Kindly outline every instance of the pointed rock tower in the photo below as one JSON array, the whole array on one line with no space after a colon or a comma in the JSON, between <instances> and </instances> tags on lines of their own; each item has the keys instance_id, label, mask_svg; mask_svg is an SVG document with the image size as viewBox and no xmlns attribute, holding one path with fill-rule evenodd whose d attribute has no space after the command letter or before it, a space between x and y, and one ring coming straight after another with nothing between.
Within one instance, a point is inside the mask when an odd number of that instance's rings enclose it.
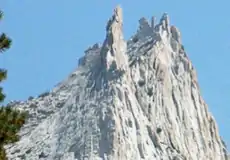
<instances>
[{"instance_id":1,"label":"pointed rock tower","mask_svg":"<svg viewBox=\"0 0 230 160\"><path fill-rule=\"evenodd\" d=\"M106 28L106 37L102 46L96 44L85 51L85 56L79 60L79 67L51 91L36 98L23 102L14 102L10 104L16 108L28 111L29 117L26 123L20 131L21 138L19 142L5 146L9 160L106 160L227 160L226 147L220 137L216 123L207 106L200 94L196 72L181 43L181 34L175 26L171 26L167 13L163 15L158 25L153 17L150 25L145 17L140 19L140 26L136 34L127 41L123 40L122 25L122 9L117 7Z\"/></svg>"}]
</instances>

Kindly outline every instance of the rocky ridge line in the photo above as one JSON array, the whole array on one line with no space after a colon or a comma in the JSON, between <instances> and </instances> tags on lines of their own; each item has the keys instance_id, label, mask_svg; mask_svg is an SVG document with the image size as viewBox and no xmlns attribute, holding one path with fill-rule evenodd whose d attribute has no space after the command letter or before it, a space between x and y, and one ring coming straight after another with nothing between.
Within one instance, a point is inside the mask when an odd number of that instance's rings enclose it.
<instances>
[{"instance_id":1,"label":"rocky ridge line","mask_svg":"<svg viewBox=\"0 0 230 160\"><path fill-rule=\"evenodd\" d=\"M5 146L9 159L15 160L20 159L36 160L40 159L49 160L61 159L66 160L115 160L148 160L152 159L175 160L227 160L226 147L220 137L216 123L207 106L200 94L196 72L181 43L181 35L178 29L170 24L168 15L164 14L157 25L153 16L151 26L145 18L139 19L140 26L136 34L127 42L123 39L122 24L122 10L118 5L106 28L106 37L102 46L96 44L85 51L85 56L79 60L79 66L69 77L58 85L46 96L37 98L15 105L15 107L29 112L30 118L19 134L23 137L20 141L12 145Z\"/></svg>"}]
</instances>

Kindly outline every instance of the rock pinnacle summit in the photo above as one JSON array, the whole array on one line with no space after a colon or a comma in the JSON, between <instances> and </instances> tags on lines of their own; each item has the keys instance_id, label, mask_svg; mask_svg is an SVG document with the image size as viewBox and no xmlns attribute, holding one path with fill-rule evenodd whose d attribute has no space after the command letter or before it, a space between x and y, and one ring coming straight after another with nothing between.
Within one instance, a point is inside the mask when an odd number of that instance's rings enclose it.
<instances>
[{"instance_id":1,"label":"rock pinnacle summit","mask_svg":"<svg viewBox=\"0 0 230 160\"><path fill-rule=\"evenodd\" d=\"M126 41L123 36L123 28L122 8L117 6L106 26L106 36L102 45L96 44L85 50L85 55L79 59L78 67L65 79L53 88L50 92L29 100L18 102L13 102L9 104L15 108L29 112L29 116L19 134L21 138L18 142L4 146L9 160L228 160L226 147L219 134L218 128L214 118L208 109L207 105L201 96L196 71L189 58L182 44L181 34L176 26L171 26L168 14L164 14L158 23L153 15L150 23L143 16L139 21L139 26L135 34Z\"/></svg>"}]
</instances>

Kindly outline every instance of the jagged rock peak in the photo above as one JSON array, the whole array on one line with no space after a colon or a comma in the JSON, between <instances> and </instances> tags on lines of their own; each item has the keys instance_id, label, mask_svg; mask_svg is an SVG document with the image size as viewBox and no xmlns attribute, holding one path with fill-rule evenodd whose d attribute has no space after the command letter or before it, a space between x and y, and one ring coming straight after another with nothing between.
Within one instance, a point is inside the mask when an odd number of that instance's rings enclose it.
<instances>
[{"instance_id":1,"label":"jagged rock peak","mask_svg":"<svg viewBox=\"0 0 230 160\"><path fill-rule=\"evenodd\" d=\"M95 44L91 46L83 52L86 54L78 60L78 66L86 66L86 65L90 67L91 65L92 67L92 62L96 60L94 58L93 60L93 55L99 54L100 52L101 47L99 43L95 43Z\"/></svg>"},{"instance_id":2,"label":"jagged rock peak","mask_svg":"<svg viewBox=\"0 0 230 160\"><path fill-rule=\"evenodd\" d=\"M161 24L166 23L164 24L169 25L169 21L170 23L169 19L169 15L167 13L163 13L162 18L161 16L160 22Z\"/></svg>"},{"instance_id":3,"label":"jagged rock peak","mask_svg":"<svg viewBox=\"0 0 230 160\"><path fill-rule=\"evenodd\" d=\"M139 29L150 28L150 26L148 20L146 18L142 17L139 21Z\"/></svg>"},{"instance_id":4,"label":"jagged rock peak","mask_svg":"<svg viewBox=\"0 0 230 160\"><path fill-rule=\"evenodd\" d=\"M87 53L92 50L95 50L100 48L100 44L99 43L95 43L92 47L91 45L86 51L85 49L85 53Z\"/></svg>"},{"instance_id":5,"label":"jagged rock peak","mask_svg":"<svg viewBox=\"0 0 230 160\"><path fill-rule=\"evenodd\" d=\"M114 10L114 16L116 21L121 24L123 23L122 10L122 9L119 4Z\"/></svg>"},{"instance_id":6,"label":"jagged rock peak","mask_svg":"<svg viewBox=\"0 0 230 160\"><path fill-rule=\"evenodd\" d=\"M155 30L158 32L163 33L163 31L166 31L168 35L170 32L170 26L169 15L167 13L163 13L163 14L158 25L156 25Z\"/></svg>"},{"instance_id":7,"label":"jagged rock peak","mask_svg":"<svg viewBox=\"0 0 230 160\"><path fill-rule=\"evenodd\" d=\"M113 23L117 23L120 27L121 26L123 25L123 21L122 8L118 5L114 10L113 16L110 18L107 24L106 31L108 32L110 28L111 27L115 24Z\"/></svg>"},{"instance_id":8,"label":"jagged rock peak","mask_svg":"<svg viewBox=\"0 0 230 160\"><path fill-rule=\"evenodd\" d=\"M172 37L173 38L180 44L181 44L181 34L178 28L174 26L172 26L171 25L170 30Z\"/></svg>"},{"instance_id":9,"label":"jagged rock peak","mask_svg":"<svg viewBox=\"0 0 230 160\"><path fill-rule=\"evenodd\" d=\"M126 50L126 42L124 41L123 30L123 25L122 10L120 6L118 5L114 10L114 12L112 18L108 21L106 29L106 38L102 47L101 54L101 58L103 67L107 70L114 68L112 69L126 69L128 61L127 62L127 58L125 54Z\"/></svg>"},{"instance_id":10,"label":"jagged rock peak","mask_svg":"<svg viewBox=\"0 0 230 160\"><path fill-rule=\"evenodd\" d=\"M154 16L152 16L151 21L151 27L154 32L155 25L157 24L155 24L156 22L156 17Z\"/></svg>"},{"instance_id":11,"label":"jagged rock peak","mask_svg":"<svg viewBox=\"0 0 230 160\"><path fill-rule=\"evenodd\" d=\"M180 44L179 31L172 27L166 31L169 26L169 17L164 14L159 24L155 28L159 27L162 32L150 31L145 19L140 20L144 27L138 33L138 41L129 40L127 46L123 39L122 26L122 10L117 6L107 26L105 41L102 46L95 45L87 50L80 62L80 66L50 92L24 102L13 103L15 108L28 111L29 117L20 132L20 140L16 143L4 146L9 160L128 160L227 160L227 150L219 134L217 125L201 95L195 70Z\"/></svg>"},{"instance_id":12,"label":"jagged rock peak","mask_svg":"<svg viewBox=\"0 0 230 160\"><path fill-rule=\"evenodd\" d=\"M178 29L176 31L173 27L173 29L171 33L170 30L171 26L170 25L169 15L167 13L163 13L162 17L161 17L159 22L157 25L156 21L156 17L154 16L151 17L151 23L147 22L149 21L144 17L140 18L139 23L139 29L138 27L137 33L134 37L138 39L144 39L150 37L155 37L160 35L162 37L167 36L165 37L169 37L172 36L172 32L173 32L173 36L176 37L177 35L177 42L181 42L179 41L180 37L180 34L175 32L179 32Z\"/></svg>"}]
</instances>

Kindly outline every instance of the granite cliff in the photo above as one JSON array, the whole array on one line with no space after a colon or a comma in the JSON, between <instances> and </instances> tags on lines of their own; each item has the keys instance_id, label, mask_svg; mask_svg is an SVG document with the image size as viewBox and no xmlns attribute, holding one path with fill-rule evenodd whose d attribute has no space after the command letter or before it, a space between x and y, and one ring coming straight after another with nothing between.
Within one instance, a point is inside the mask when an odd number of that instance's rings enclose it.
<instances>
[{"instance_id":1,"label":"granite cliff","mask_svg":"<svg viewBox=\"0 0 230 160\"><path fill-rule=\"evenodd\" d=\"M29 160L99 160L228 160L226 148L219 134L217 124L200 94L196 71L188 57L181 41L181 34L175 26L171 26L168 15L164 13L158 24L153 16L150 24L144 17L139 20L140 25L136 33L128 41L124 40L122 28L123 24L122 10L118 5L106 26L106 38L102 45L96 44L85 51L85 55L80 59L77 69L70 74L67 78L56 86L49 92L38 97L21 102L13 102L9 104L20 110L25 110L29 113L29 117L20 132L21 140L17 143L5 146L6 151L10 160L24 159Z\"/></svg>"}]
</instances>

